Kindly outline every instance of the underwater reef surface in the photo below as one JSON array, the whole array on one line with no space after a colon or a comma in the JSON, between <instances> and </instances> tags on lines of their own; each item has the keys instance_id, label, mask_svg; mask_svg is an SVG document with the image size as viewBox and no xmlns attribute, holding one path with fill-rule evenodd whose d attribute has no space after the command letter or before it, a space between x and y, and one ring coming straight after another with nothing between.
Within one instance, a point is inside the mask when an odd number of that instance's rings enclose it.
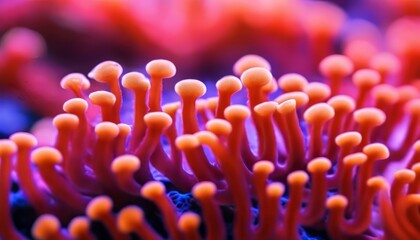
<instances>
[{"instance_id":1,"label":"underwater reef surface","mask_svg":"<svg viewBox=\"0 0 420 240\"><path fill-rule=\"evenodd\" d=\"M217 95L204 98L207 88L202 81L187 78L176 83L174 89L179 101L162 104L162 86L177 72L173 62L160 59L149 62L146 67L149 78L139 72L124 73L118 62L106 61L99 64L87 75L110 90L89 91L90 82L83 74L73 73L64 77L60 85L75 95L63 104L64 112L55 116L50 122L38 125L33 134L20 132L0 141L1 171L0 236L4 239L21 239L30 234L36 239L91 239L95 238L128 239L132 236L148 239L283 239L309 239L313 238L350 239L392 238L399 239L414 239L420 235L418 231L420 172L420 105L419 90L411 84L392 85L377 71L370 69L355 70L352 61L343 55L331 55L321 61L320 70L328 82L308 82L306 78L296 73L286 74L276 80L270 72L270 64L259 55L246 55L237 61L233 69L235 75L228 75L215 82ZM126 116L124 99L131 104L129 123L122 121ZM233 95L243 95L242 103L232 102ZM131 98L122 98L126 89ZM354 97L344 94L352 90Z\"/></svg>"},{"instance_id":2,"label":"underwater reef surface","mask_svg":"<svg viewBox=\"0 0 420 240\"><path fill-rule=\"evenodd\" d=\"M139 1L24 0L14 1L2 0L0 4L0 197L0 240L25 239L420 239L419 195L420 175L420 5L417 0L315 1L304 0L208 1L187 0L177 1Z\"/></svg>"}]
</instances>

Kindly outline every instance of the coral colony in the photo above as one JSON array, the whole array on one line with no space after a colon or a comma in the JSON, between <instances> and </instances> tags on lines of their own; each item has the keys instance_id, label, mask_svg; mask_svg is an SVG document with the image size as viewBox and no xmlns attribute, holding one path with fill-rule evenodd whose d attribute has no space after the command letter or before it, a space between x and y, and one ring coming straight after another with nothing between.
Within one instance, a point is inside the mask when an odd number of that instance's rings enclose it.
<instances>
[{"instance_id":1,"label":"coral colony","mask_svg":"<svg viewBox=\"0 0 420 240\"><path fill-rule=\"evenodd\" d=\"M258 8L239 0L229 4L201 5L182 0L183 18L146 0L140 14L117 18L132 10L115 1L95 1L98 13L90 15L89 6L79 1L56 1L61 14L81 11L90 24L106 21L112 31L112 26L131 26L124 34L132 35L136 41L148 36L150 41L177 54L174 61L159 59L148 62L144 72L124 70L118 62L102 61L87 74L73 73L66 75L58 85L48 73L54 65L33 63L33 59L45 53L43 38L34 31L18 28L6 34L0 47L0 92L12 91L23 96L23 101L45 115L60 113L36 126L32 132L17 132L0 141L0 240L38 239L47 240L81 239L151 239L206 239L210 240L231 239L245 240L260 239L420 239L420 83L419 79L420 39L420 20L414 16L420 13L417 1L385 1L392 18L375 13L376 18L387 23L376 26L364 20L348 20L344 11L330 3L314 1L261 1ZM168 89L177 71L175 64L188 62L185 57L232 45L249 33L232 23L239 18L249 32L280 38L278 46L267 38L261 44L290 55L280 57L253 55L244 55L233 65L233 75L228 71L217 81L207 83L194 79L186 79L176 82L172 91ZM168 11L167 18L147 28L160 12ZM196 26L189 20L198 19L194 9L207 13ZM343 54L332 54L339 34ZM4 5L19 12L27 6L23 0L20 5ZM275 76L279 68L297 70ZM202 42L193 37L213 32ZM306 48L299 53L303 34ZM28 84L31 78L39 79L36 86ZM44 5L37 5L41 15L45 13ZM167 101L173 92L179 100ZM50 108L45 107L52 98L56 100ZM222 23L226 23L220 31L213 30ZM173 38L175 42L171 44L162 37ZM131 29L142 28L142 35ZM67 91L61 95L58 86ZM38 1L28 1L30 7Z\"/></svg>"},{"instance_id":2,"label":"coral colony","mask_svg":"<svg viewBox=\"0 0 420 240\"><path fill-rule=\"evenodd\" d=\"M24 239L13 225L8 199L12 177L18 179L18 184L31 205L40 215L33 224L31 232L34 239L93 239L95 232L89 227L92 222L101 222L112 239L129 239L133 234L144 239L160 239L166 237L173 239L298 239L313 231L325 232L331 239L372 238L417 239L420 235L420 194L420 151L419 132L420 102L418 89L409 84L394 87L377 71L370 69L353 70L353 63L344 55L330 55L320 63L320 71L329 84L310 83L300 74L285 74L276 81L270 72L270 64L264 59L255 55L247 55L237 61L234 67L235 76L226 76L216 82L217 97L198 99L206 93L206 85L198 80L188 79L177 82L174 89L180 101L162 105L162 85L175 75L176 69L172 62L165 60L153 60L145 67L150 79L138 72L130 72L122 75L122 67L116 62L108 61L100 63L89 73L89 77L109 87L109 91L99 90L86 94L91 83L84 75L75 73L64 76L60 86L71 91L76 96L63 104L64 113L57 115L52 121L56 132L54 144L40 146L33 134L19 132L0 142L1 166L0 236L4 239ZM134 93L133 122L131 126L121 122L122 87ZM349 74L356 89L354 98L344 94L343 82ZM247 93L247 105L231 104L232 96L240 91ZM270 101L268 96L278 87L283 91ZM181 201L189 191L192 195L186 203ZM154 210L155 219L150 220L145 216ZM194 211L184 206L198 204ZM150 210L152 205L158 209Z\"/></svg>"}]
</instances>

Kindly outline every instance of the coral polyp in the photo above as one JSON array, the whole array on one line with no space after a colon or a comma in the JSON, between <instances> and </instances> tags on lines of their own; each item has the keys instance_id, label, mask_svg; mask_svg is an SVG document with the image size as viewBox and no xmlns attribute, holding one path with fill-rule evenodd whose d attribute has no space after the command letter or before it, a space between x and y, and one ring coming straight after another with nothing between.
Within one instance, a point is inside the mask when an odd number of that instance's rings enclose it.
<instances>
[{"instance_id":1,"label":"coral polyp","mask_svg":"<svg viewBox=\"0 0 420 240\"><path fill-rule=\"evenodd\" d=\"M63 104L63 112L52 119L50 127L55 134L44 136L21 132L0 141L1 172L0 191L0 239L23 239L27 237L14 226L9 200L12 182L16 183L30 205L39 216L32 226L32 237L36 239L93 239L99 236L120 240L135 237L146 239L295 239L308 238L313 233L334 239L419 239L420 171L420 108L419 91L411 83L395 86L387 80L385 72L372 69L355 69L352 60L342 55L331 55L322 60L319 67L326 83L309 81L302 75L290 73L274 79L268 60L256 55L247 55L237 61L233 69L235 75L227 75L216 82L217 96L203 98L208 87L197 79L187 79L176 82L174 89L180 101L171 103L164 102L164 84L176 74L175 64L166 60L152 60L145 68L149 78L139 72L123 73L123 68L116 62L108 61L100 63L87 76L102 84L104 90L89 91L90 80L79 72L68 75L61 80L61 87L73 92L74 96ZM390 59L384 55L385 60L377 59L377 69L383 69ZM131 119L126 123L126 107L132 104ZM233 99L234 94L242 95L245 101L239 102ZM104 236L94 225L104 226L107 232Z\"/></svg>"}]
</instances>

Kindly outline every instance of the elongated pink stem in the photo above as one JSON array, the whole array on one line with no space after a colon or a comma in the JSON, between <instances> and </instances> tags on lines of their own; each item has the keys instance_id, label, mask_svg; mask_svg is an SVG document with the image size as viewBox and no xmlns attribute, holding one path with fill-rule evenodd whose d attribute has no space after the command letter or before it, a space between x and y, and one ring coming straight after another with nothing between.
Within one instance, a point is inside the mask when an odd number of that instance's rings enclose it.
<instances>
[{"instance_id":1,"label":"elongated pink stem","mask_svg":"<svg viewBox=\"0 0 420 240\"><path fill-rule=\"evenodd\" d=\"M124 233L134 233L143 239L158 240L162 239L147 223L142 209L136 206L127 206L120 211L118 215L117 225L119 230Z\"/></svg>"},{"instance_id":2,"label":"elongated pink stem","mask_svg":"<svg viewBox=\"0 0 420 240\"><path fill-rule=\"evenodd\" d=\"M131 152L135 149L137 144L139 144L144 135L146 128L144 121L144 116L149 110L147 103L147 95L150 88L150 83L143 74L136 72L131 72L126 74L122 78L122 85L126 88L130 89L134 94L134 110L133 117L134 115L133 124L133 129L128 148Z\"/></svg>"},{"instance_id":3,"label":"elongated pink stem","mask_svg":"<svg viewBox=\"0 0 420 240\"><path fill-rule=\"evenodd\" d=\"M97 65L88 75L89 77L94 79L99 82L106 83L108 84L112 93L115 97L115 101L110 110L109 116L109 120L116 124L120 123L120 112L122 104L122 92L120 86L119 79L122 73L122 67L118 63L111 61L106 61Z\"/></svg>"},{"instance_id":4,"label":"elongated pink stem","mask_svg":"<svg viewBox=\"0 0 420 240\"><path fill-rule=\"evenodd\" d=\"M289 199L286 210L284 216L284 230L286 239L299 239L299 235L297 231L297 226L299 222L299 214L303 197L304 186L307 182L309 180L309 176L303 171L296 171L289 174L287 178L290 193L289 194Z\"/></svg>"},{"instance_id":5,"label":"elongated pink stem","mask_svg":"<svg viewBox=\"0 0 420 240\"><path fill-rule=\"evenodd\" d=\"M171 62L167 60L161 59L157 59L159 60L154 60L150 62L146 65L146 72L150 75L151 79L150 89L149 102L150 112L161 111L162 97L162 80L165 78L170 78L174 76L176 72L175 65Z\"/></svg>"},{"instance_id":6,"label":"elongated pink stem","mask_svg":"<svg viewBox=\"0 0 420 240\"><path fill-rule=\"evenodd\" d=\"M66 204L79 212L83 212L90 199L82 195L73 187L71 183L67 182L65 178L58 173L55 167L57 165L62 161L62 157L59 151L54 148L48 147L42 147L37 149L32 152L31 157L32 162L36 164L40 173L42 178L48 186L51 191L54 195L56 197Z\"/></svg>"},{"instance_id":7,"label":"elongated pink stem","mask_svg":"<svg viewBox=\"0 0 420 240\"><path fill-rule=\"evenodd\" d=\"M234 233L236 238L243 239L252 239L253 233L251 229L251 223L250 206L248 190L244 173L236 166L235 161L232 161L231 157L228 153L226 147L221 144L216 136L209 132L204 131L196 133L195 135L201 143L209 146L219 161L227 182L230 188L237 211L234 226Z\"/></svg>"},{"instance_id":8,"label":"elongated pink stem","mask_svg":"<svg viewBox=\"0 0 420 240\"><path fill-rule=\"evenodd\" d=\"M109 233L114 239L128 240L131 238L126 234L119 231L117 227L117 221L115 217L112 212L113 204L112 199L106 196L98 196L90 201L86 209L86 214L91 220L99 221L105 225L106 229Z\"/></svg>"},{"instance_id":9,"label":"elongated pink stem","mask_svg":"<svg viewBox=\"0 0 420 240\"><path fill-rule=\"evenodd\" d=\"M331 168L331 164L330 160L322 157L316 158L309 162L307 168L308 172L311 174L311 178L312 184L310 197L306 207L300 214L299 224L305 225L309 226L314 224L320 220L323 215L325 210L324 206L327 196L327 184L326 177L327 171Z\"/></svg>"},{"instance_id":10,"label":"elongated pink stem","mask_svg":"<svg viewBox=\"0 0 420 240\"><path fill-rule=\"evenodd\" d=\"M166 190L165 187L161 182L152 181L145 184L141 190L141 195L146 198L154 202L160 209L162 214L163 214L164 218L165 225L169 234L170 238L176 240L183 240L181 232L177 229L177 223L179 218L175 212L175 208L168 197L164 194Z\"/></svg>"},{"instance_id":11,"label":"elongated pink stem","mask_svg":"<svg viewBox=\"0 0 420 240\"><path fill-rule=\"evenodd\" d=\"M207 240L216 240L225 239L225 226L223 222L222 214L221 214L219 206L215 203L214 197L216 193L216 186L212 182L208 182L204 181L196 184L192 190L193 196L199 201L202 208L205 224L207 231Z\"/></svg>"},{"instance_id":12,"label":"elongated pink stem","mask_svg":"<svg viewBox=\"0 0 420 240\"><path fill-rule=\"evenodd\" d=\"M17 146L13 141L9 140L0 140L0 179L1 177L0 184L0 237L3 239L15 239L19 240L23 238L15 228L12 221L10 204L9 200L11 184L12 159L17 150Z\"/></svg>"}]
</instances>

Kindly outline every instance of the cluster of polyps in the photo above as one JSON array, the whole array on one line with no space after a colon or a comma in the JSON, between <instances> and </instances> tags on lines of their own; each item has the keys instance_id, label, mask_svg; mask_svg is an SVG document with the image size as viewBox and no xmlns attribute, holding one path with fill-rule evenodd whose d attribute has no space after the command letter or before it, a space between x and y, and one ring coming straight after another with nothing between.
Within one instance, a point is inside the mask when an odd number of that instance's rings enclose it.
<instances>
[{"instance_id":1,"label":"cluster of polyps","mask_svg":"<svg viewBox=\"0 0 420 240\"><path fill-rule=\"evenodd\" d=\"M257 56L249 55L238 60L234 67L235 76L225 76L216 83L218 97L197 100L206 93L206 86L198 80L182 80L175 85L175 91L180 97L180 102L162 105L162 80L174 76L176 69L171 62L164 60L151 61L146 67L150 82L142 73L130 72L121 77L121 85L134 93L133 122L131 126L121 122L122 90L120 84L121 66L114 62L103 62L93 69L89 77L108 85L111 91L94 91L86 97L84 91L89 88L89 81L81 74L71 74L63 78L61 86L74 92L76 97L65 102L63 108L66 113L57 115L52 121L57 131L54 146L38 146L37 139L29 133L16 133L7 140L0 140L1 173L0 190L0 236L4 239L23 239L13 225L10 214L9 195L12 172L16 173L18 184L33 207L41 215L33 225L32 234L36 239L94 239L89 229L90 220L103 222L114 239L129 239L129 233L134 233L145 239L159 239L163 238L148 223L139 205L127 205L149 199L160 209L166 230L171 239L224 239L228 232L219 206L234 206L234 239L296 239L300 237L299 226L326 230L331 238L338 239L361 235L401 239L417 239L420 235L420 193L420 128L420 102L418 89L410 85L395 87L386 83L386 75L370 69L357 70L351 77L356 90L349 96L343 95L346 77L352 74L353 66L347 57L337 55L329 56L320 63L320 70L329 84L309 82L299 74L286 74L276 82L270 72L270 63ZM156 180L157 171L166 177L179 191L191 193L201 206L201 216L192 212L179 214L168 196L162 182ZM244 86L247 92L248 105L231 105L231 98ZM269 95L276 91L279 86L283 93L270 102ZM259 207L258 217L251 213L256 199ZM61 229L60 220L64 222L71 220L66 231ZM280 204L281 196L288 196L287 204ZM206 233L199 229L203 221ZM114 209L121 209L115 217ZM83 213L88 215L72 218Z\"/></svg>"}]
</instances>

